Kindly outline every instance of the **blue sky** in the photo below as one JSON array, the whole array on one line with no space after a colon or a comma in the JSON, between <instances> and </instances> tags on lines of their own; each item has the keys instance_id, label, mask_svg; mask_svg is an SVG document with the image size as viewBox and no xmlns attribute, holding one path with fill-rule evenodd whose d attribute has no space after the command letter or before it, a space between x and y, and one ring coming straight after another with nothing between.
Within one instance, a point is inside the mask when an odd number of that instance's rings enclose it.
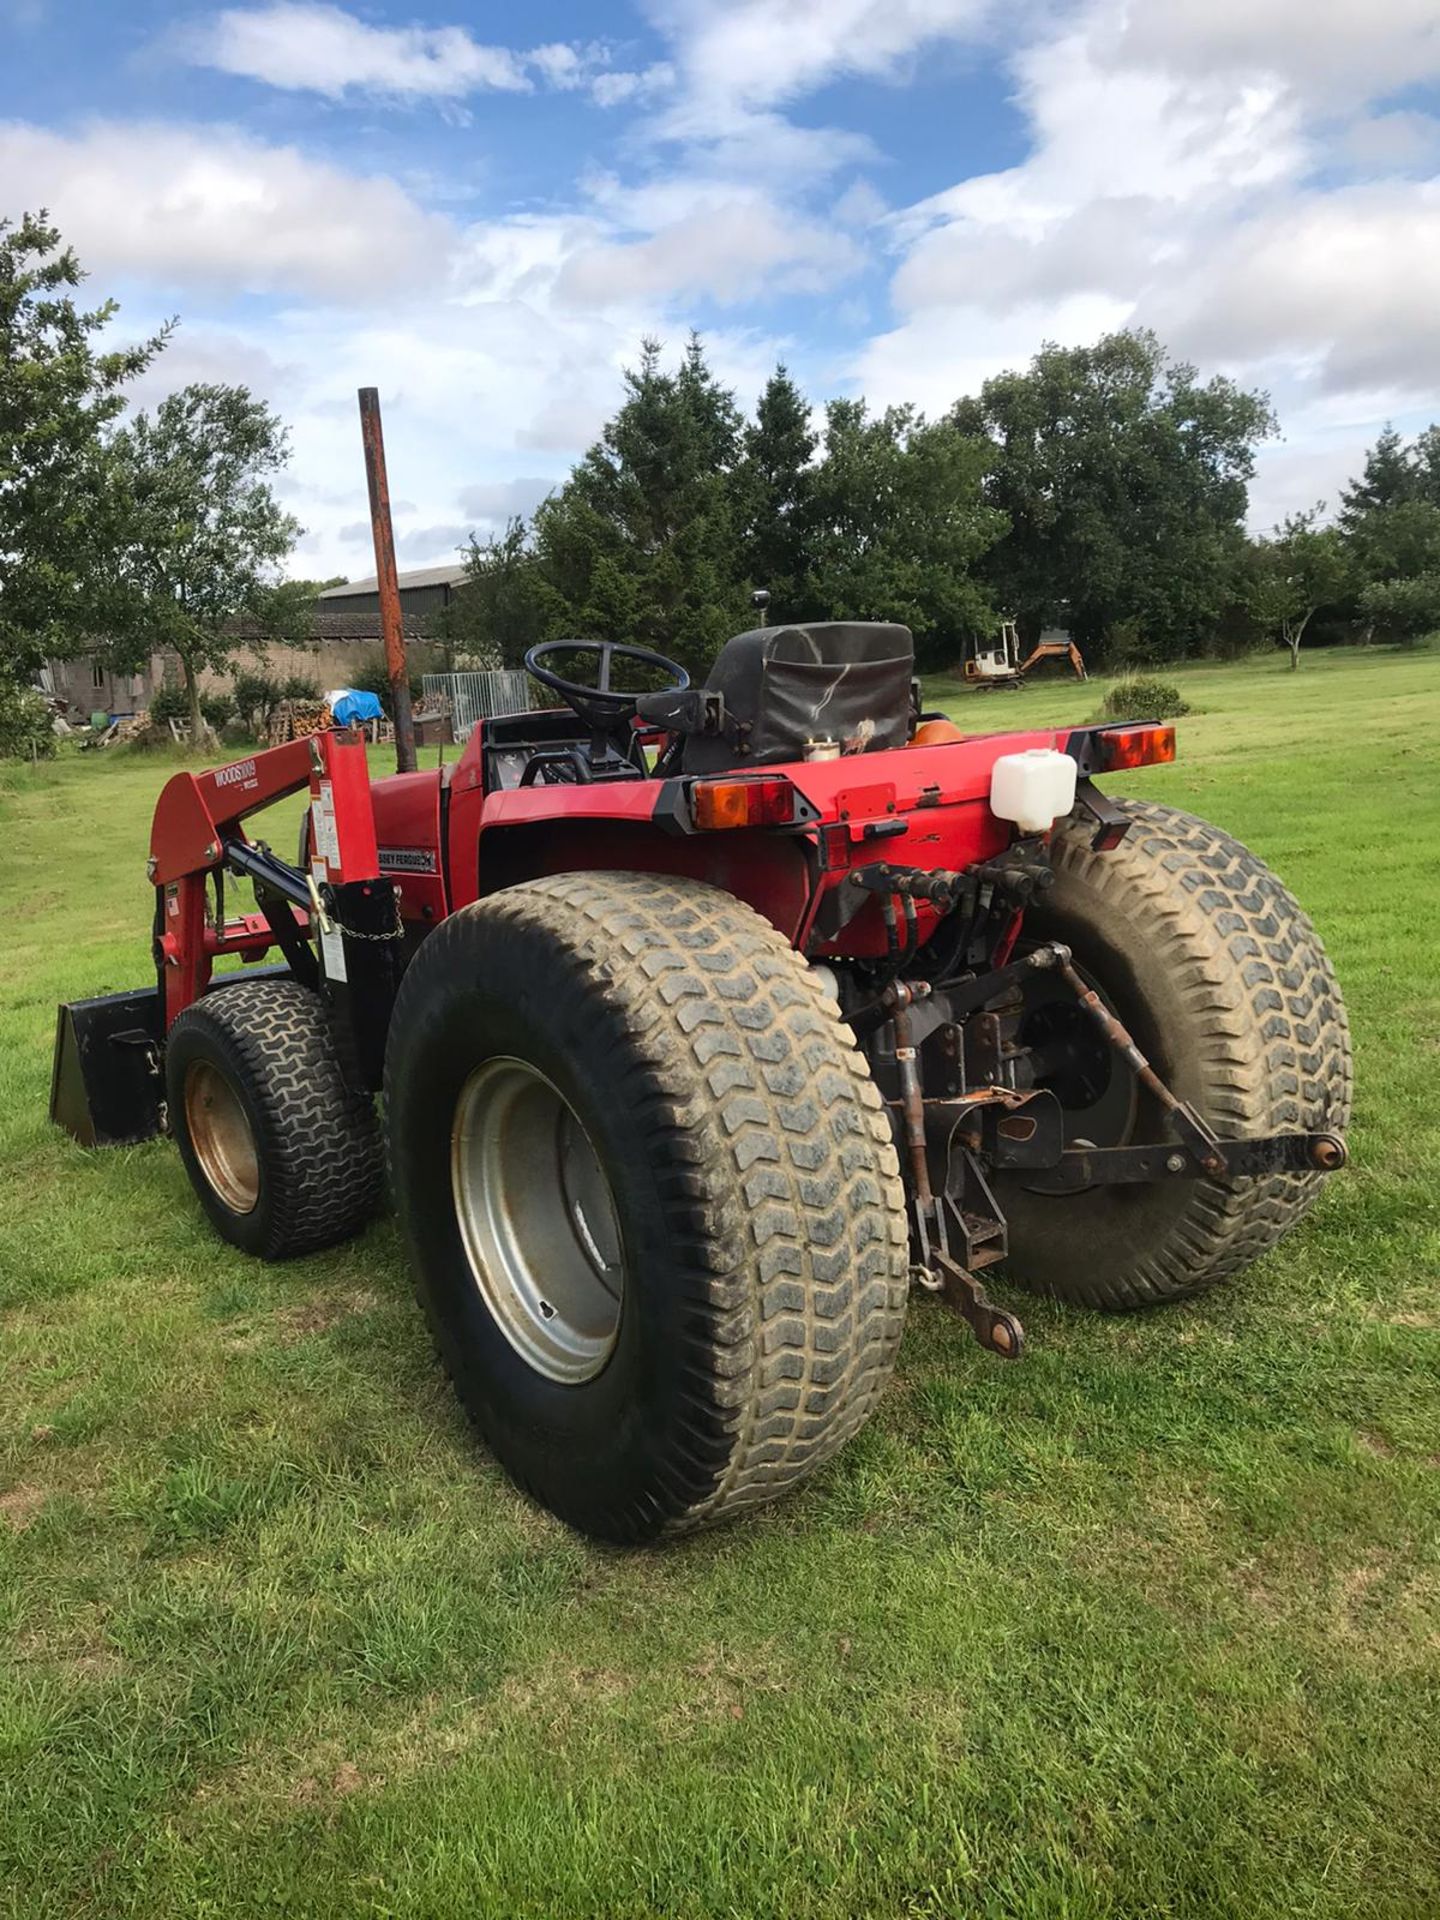
<instances>
[{"instance_id":1,"label":"blue sky","mask_svg":"<svg viewBox=\"0 0 1440 1920\"><path fill-rule=\"evenodd\" d=\"M288 498L307 529L298 568L358 575L370 569L354 388L381 387L402 564L425 565L532 505L594 436L646 331L678 348L694 325L745 402L782 357L816 401L845 392L937 410L1050 338L1078 342L1119 324L1152 324L1179 354L1273 392L1285 436L1266 448L1251 504L1256 525L1335 492L1387 417L1408 430L1440 413L1440 5L1413 0L645 0L533 5L334 5L290 0L189 7L158 0L0 0L0 213L47 204L131 334L178 313L177 340L146 377L143 402L193 378L244 380L273 403L294 431Z\"/></svg>"}]
</instances>

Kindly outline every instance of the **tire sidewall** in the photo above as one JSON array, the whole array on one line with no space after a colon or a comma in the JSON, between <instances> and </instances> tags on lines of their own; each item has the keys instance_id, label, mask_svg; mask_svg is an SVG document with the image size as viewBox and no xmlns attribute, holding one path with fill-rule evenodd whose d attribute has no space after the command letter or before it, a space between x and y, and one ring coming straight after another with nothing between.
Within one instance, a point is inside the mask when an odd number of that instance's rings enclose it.
<instances>
[{"instance_id":1,"label":"tire sidewall","mask_svg":"<svg viewBox=\"0 0 1440 1920\"><path fill-rule=\"evenodd\" d=\"M387 1066L386 1126L393 1187L420 1294L447 1368L482 1435L496 1444L513 1476L563 1516L582 1515L587 1530L604 1531L604 1514L627 1512L653 1488L656 1452L676 1423L687 1363L702 1364L688 1333L705 1309L674 1284L676 1219L660 1183L684 1176L668 1162L666 1129L655 1121L668 1105L659 1076L638 1064L619 1013L597 995L575 996L575 975L559 948L530 925L457 917L431 937L406 976L391 1033L397 1039ZM539 1071L567 1101L590 1141L610 1186L622 1243L625 1279L615 1346L600 1372L585 1382L564 1385L544 1377L517 1352L491 1314L471 1274L454 1205L451 1166L453 1118L462 1090L476 1068L495 1057L516 1057ZM717 1463L723 1459L723 1437L717 1433Z\"/></svg>"},{"instance_id":2,"label":"tire sidewall","mask_svg":"<svg viewBox=\"0 0 1440 1920\"><path fill-rule=\"evenodd\" d=\"M179 1017L167 1042L165 1060L167 1103L171 1131L188 1175L211 1222L226 1241L261 1258L273 1258L278 1198L275 1138L271 1118L256 1089L253 1075L235 1038L201 1006ZM185 1083L189 1067L203 1061L220 1070L243 1109L255 1144L259 1178L257 1204L246 1214L232 1210L211 1185L190 1138L185 1101Z\"/></svg>"}]
</instances>

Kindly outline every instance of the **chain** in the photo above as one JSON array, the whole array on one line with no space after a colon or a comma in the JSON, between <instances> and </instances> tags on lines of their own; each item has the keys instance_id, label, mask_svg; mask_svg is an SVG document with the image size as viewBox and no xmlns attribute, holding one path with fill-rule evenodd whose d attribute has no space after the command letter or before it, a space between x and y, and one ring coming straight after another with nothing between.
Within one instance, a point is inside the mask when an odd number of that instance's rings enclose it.
<instances>
[{"instance_id":1,"label":"chain","mask_svg":"<svg viewBox=\"0 0 1440 1920\"><path fill-rule=\"evenodd\" d=\"M401 917L398 902L395 902L395 925L393 929L381 932L362 931L348 926L336 919L333 923L335 929L349 939L366 942L388 942L405 939L405 929Z\"/></svg>"}]
</instances>

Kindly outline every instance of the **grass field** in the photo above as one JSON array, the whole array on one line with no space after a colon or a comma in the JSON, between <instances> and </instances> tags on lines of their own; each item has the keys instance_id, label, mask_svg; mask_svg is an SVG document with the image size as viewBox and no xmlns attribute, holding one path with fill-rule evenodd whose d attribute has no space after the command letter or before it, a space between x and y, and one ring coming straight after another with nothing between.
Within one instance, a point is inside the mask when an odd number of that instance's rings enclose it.
<instances>
[{"instance_id":1,"label":"grass field","mask_svg":"<svg viewBox=\"0 0 1440 1920\"><path fill-rule=\"evenodd\" d=\"M961 1323L917 1302L895 1386L872 1427L800 1497L743 1525L666 1551L628 1556L590 1548L522 1501L472 1442L434 1368L389 1222L328 1256L266 1270L210 1239L166 1143L86 1156L45 1119L54 1002L145 981L147 816L166 764L93 755L0 776L0 1912L7 1915L802 1916L1436 1916L1440 1894L1440 654L1355 654L1186 672L1180 765L1131 776L1131 789L1193 807L1245 838L1298 891L1334 954L1357 1031L1355 1162L1296 1235L1235 1286L1200 1304L1119 1321L1023 1302L1031 1354L1015 1368L982 1356ZM953 700L985 728L1089 715L1097 690L1063 684Z\"/></svg>"}]
</instances>

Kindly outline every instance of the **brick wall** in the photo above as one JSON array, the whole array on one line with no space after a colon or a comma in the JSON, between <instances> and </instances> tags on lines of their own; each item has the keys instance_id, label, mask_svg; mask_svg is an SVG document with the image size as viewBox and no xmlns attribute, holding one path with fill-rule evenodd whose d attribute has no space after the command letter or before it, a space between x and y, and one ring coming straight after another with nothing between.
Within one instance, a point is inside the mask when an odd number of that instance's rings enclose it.
<instances>
[{"instance_id":1,"label":"brick wall","mask_svg":"<svg viewBox=\"0 0 1440 1920\"><path fill-rule=\"evenodd\" d=\"M223 672L205 670L200 673L201 689L229 689L238 673L261 671L278 680L299 675L316 682L322 692L352 684L357 674L383 664L384 650L380 641L327 640L294 646L271 646L262 653L251 648L239 648ZM147 708L153 690L167 678L181 685L183 678L177 657L167 653L154 656L144 672L134 675L112 673L91 655L49 663L51 684L57 696L66 699L73 719L84 720L99 708L121 717ZM412 675L444 670L443 650L435 642L409 641L406 650Z\"/></svg>"}]
</instances>

